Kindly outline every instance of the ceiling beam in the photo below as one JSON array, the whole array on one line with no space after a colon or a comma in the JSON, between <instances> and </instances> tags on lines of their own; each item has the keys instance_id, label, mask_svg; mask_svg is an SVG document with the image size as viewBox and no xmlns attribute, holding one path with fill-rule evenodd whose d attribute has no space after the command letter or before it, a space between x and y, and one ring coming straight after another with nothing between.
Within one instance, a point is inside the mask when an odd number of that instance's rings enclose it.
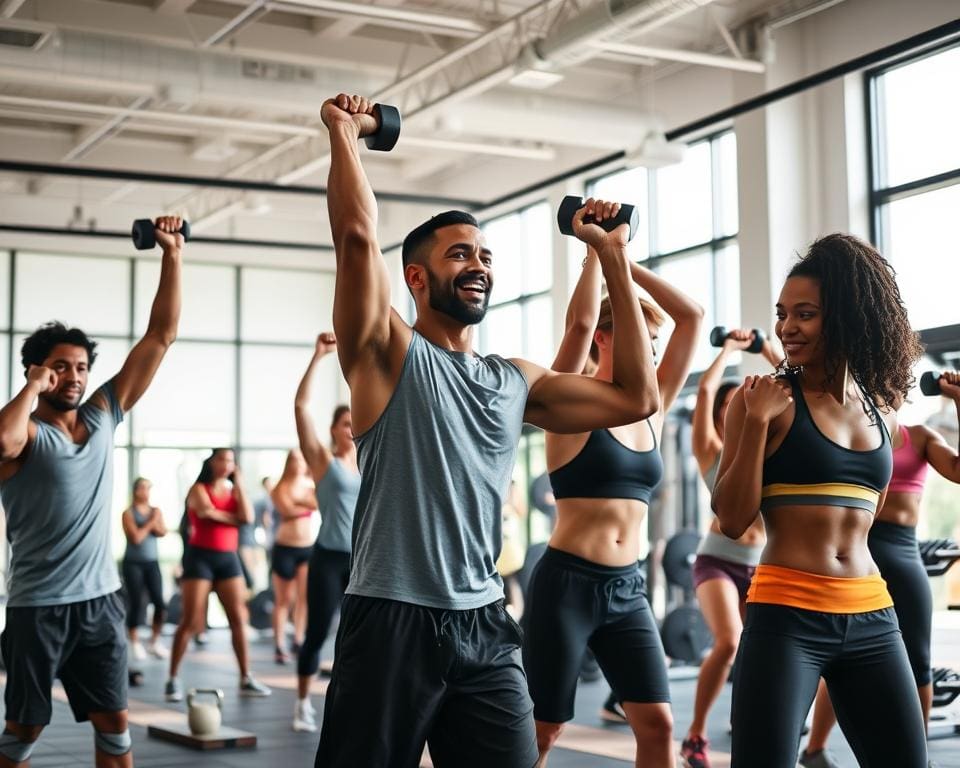
<instances>
[{"instance_id":1,"label":"ceiling beam","mask_svg":"<svg viewBox=\"0 0 960 768\"><path fill-rule=\"evenodd\" d=\"M762 62L753 60L680 49L673 49L600 40L589 43L594 49L627 56L635 56L646 60L653 59L682 62L697 65L720 68L753 73L762 73L766 71L766 67Z\"/></svg>"}]
</instances>

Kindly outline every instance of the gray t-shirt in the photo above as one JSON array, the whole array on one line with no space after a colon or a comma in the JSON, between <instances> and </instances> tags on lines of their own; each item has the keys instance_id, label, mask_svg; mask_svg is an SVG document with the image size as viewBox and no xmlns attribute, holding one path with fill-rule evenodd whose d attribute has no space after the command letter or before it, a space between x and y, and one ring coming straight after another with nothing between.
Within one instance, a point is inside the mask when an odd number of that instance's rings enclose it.
<instances>
[{"instance_id":1,"label":"gray t-shirt","mask_svg":"<svg viewBox=\"0 0 960 768\"><path fill-rule=\"evenodd\" d=\"M338 458L333 457L324 476L316 486L316 497L321 515L322 523L315 544L323 549L349 553L351 549L351 538L354 516L361 483L360 475L346 468Z\"/></svg>"},{"instance_id":2,"label":"gray t-shirt","mask_svg":"<svg viewBox=\"0 0 960 768\"><path fill-rule=\"evenodd\" d=\"M62 431L35 418L36 436L19 470L0 486L0 492L7 519L7 535L11 548L8 582L8 607L24 607L61 605L88 600L117 591L120 583L111 548L114 430L124 417L109 381L97 390L108 402L108 410L103 410L88 400L78 409L78 416L88 428L89 436L84 444L76 444Z\"/></svg>"},{"instance_id":3,"label":"gray t-shirt","mask_svg":"<svg viewBox=\"0 0 960 768\"><path fill-rule=\"evenodd\" d=\"M158 560L157 537L151 533L146 536L139 544L133 544L128 539L125 550L124 559L131 562L152 562ZM141 514L135 507L131 507L130 512L137 528L142 528L149 523L152 515L151 509L145 514Z\"/></svg>"},{"instance_id":4,"label":"gray t-shirt","mask_svg":"<svg viewBox=\"0 0 960 768\"><path fill-rule=\"evenodd\" d=\"M527 382L517 366L496 355L481 357L444 350L414 332L394 394L376 424L356 440L362 477L355 518L349 594L395 600L435 608L463 610L481 607L502 598L504 588L495 566L501 547L501 509L514 464L527 395Z\"/></svg>"}]
</instances>

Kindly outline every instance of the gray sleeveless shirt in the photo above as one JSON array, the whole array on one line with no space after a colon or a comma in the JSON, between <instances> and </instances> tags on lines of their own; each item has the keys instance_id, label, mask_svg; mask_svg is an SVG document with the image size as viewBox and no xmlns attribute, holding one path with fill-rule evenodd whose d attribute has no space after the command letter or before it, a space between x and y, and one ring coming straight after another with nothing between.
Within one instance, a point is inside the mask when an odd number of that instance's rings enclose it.
<instances>
[{"instance_id":1,"label":"gray sleeveless shirt","mask_svg":"<svg viewBox=\"0 0 960 768\"><path fill-rule=\"evenodd\" d=\"M526 379L515 365L497 355L482 357L443 350L414 331L395 392L375 425L356 439L362 478L355 519L349 594L395 600L435 608L465 610L484 606L503 597L502 583L495 566L501 547L501 507L513 469L527 395Z\"/></svg>"},{"instance_id":2,"label":"gray sleeveless shirt","mask_svg":"<svg viewBox=\"0 0 960 768\"><path fill-rule=\"evenodd\" d=\"M35 418L36 436L19 470L1 485L0 491L7 518L7 535L11 548L8 582L8 607L24 607L61 605L88 600L117 591L121 585L111 549L114 431L123 418L111 381L96 390L106 398L107 410L96 407L89 399L78 408L78 418L86 425L89 436L84 444L76 444L62 431Z\"/></svg>"},{"instance_id":3,"label":"gray sleeveless shirt","mask_svg":"<svg viewBox=\"0 0 960 768\"><path fill-rule=\"evenodd\" d=\"M133 544L128 539L123 560L133 562L152 562L158 559L157 537L150 533L138 544ZM142 528L151 520L152 510L142 516L133 505L129 510L137 528Z\"/></svg>"},{"instance_id":4,"label":"gray sleeveless shirt","mask_svg":"<svg viewBox=\"0 0 960 768\"><path fill-rule=\"evenodd\" d=\"M353 521L361 482L360 475L348 470L337 457L333 457L324 476L316 486L316 497L322 521L315 544L322 549L349 553L351 549L351 540Z\"/></svg>"}]
</instances>

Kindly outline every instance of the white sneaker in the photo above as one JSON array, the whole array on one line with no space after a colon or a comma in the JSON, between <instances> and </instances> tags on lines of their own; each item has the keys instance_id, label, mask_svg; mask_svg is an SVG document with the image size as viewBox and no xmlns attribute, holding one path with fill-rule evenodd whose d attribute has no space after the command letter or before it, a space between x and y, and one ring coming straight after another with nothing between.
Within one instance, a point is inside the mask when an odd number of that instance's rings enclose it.
<instances>
[{"instance_id":1,"label":"white sneaker","mask_svg":"<svg viewBox=\"0 0 960 768\"><path fill-rule=\"evenodd\" d=\"M148 646L147 651L150 655L157 659L167 659L169 656L169 650L158 640L153 642Z\"/></svg>"},{"instance_id":2,"label":"white sneaker","mask_svg":"<svg viewBox=\"0 0 960 768\"><path fill-rule=\"evenodd\" d=\"M313 733L317 731L317 726L315 716L315 711L311 704L307 701L304 705L298 702L295 708L295 712L292 727L295 732L304 732Z\"/></svg>"},{"instance_id":3,"label":"white sneaker","mask_svg":"<svg viewBox=\"0 0 960 768\"><path fill-rule=\"evenodd\" d=\"M265 697L270 696L272 692L270 688L264 684L258 681L251 675L248 675L241 679L240 687L240 696L259 697Z\"/></svg>"},{"instance_id":4,"label":"white sneaker","mask_svg":"<svg viewBox=\"0 0 960 768\"><path fill-rule=\"evenodd\" d=\"M141 642L137 641L130 644L130 653L133 658L138 661L142 661L147 658L147 654L146 650Z\"/></svg>"},{"instance_id":5,"label":"white sneaker","mask_svg":"<svg viewBox=\"0 0 960 768\"><path fill-rule=\"evenodd\" d=\"M165 699L169 702L179 702L183 700L183 689L179 678L169 678L165 685Z\"/></svg>"}]
</instances>

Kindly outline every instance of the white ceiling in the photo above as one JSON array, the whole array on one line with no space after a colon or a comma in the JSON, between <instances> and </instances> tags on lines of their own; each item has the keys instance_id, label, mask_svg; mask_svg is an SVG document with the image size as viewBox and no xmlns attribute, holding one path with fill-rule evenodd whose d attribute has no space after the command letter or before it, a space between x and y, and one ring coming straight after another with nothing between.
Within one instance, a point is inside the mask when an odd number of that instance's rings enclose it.
<instances>
[{"instance_id":1,"label":"white ceiling","mask_svg":"<svg viewBox=\"0 0 960 768\"><path fill-rule=\"evenodd\" d=\"M377 190L487 200L615 151L633 149L671 116L657 112L656 80L683 67L761 69L750 33L772 17L816 4L806 0L380 0L369 2L323 0L0 0L0 159L313 185L325 183L327 146L317 110L323 99L341 90L366 93L401 107L406 117L401 142L391 154L366 154L369 172ZM278 239L329 240L318 212L326 206L316 197L4 172L0 174L1 223L32 223L63 226L71 217L118 229L135 211L180 210L211 232L234 232L242 221L261 218ZM22 32L45 35L35 51L1 44ZM541 91L510 82L518 75L543 79L545 73L557 81ZM391 216L418 215L419 207L389 203ZM705 65L681 62L692 54L710 54Z\"/></svg>"}]
</instances>

